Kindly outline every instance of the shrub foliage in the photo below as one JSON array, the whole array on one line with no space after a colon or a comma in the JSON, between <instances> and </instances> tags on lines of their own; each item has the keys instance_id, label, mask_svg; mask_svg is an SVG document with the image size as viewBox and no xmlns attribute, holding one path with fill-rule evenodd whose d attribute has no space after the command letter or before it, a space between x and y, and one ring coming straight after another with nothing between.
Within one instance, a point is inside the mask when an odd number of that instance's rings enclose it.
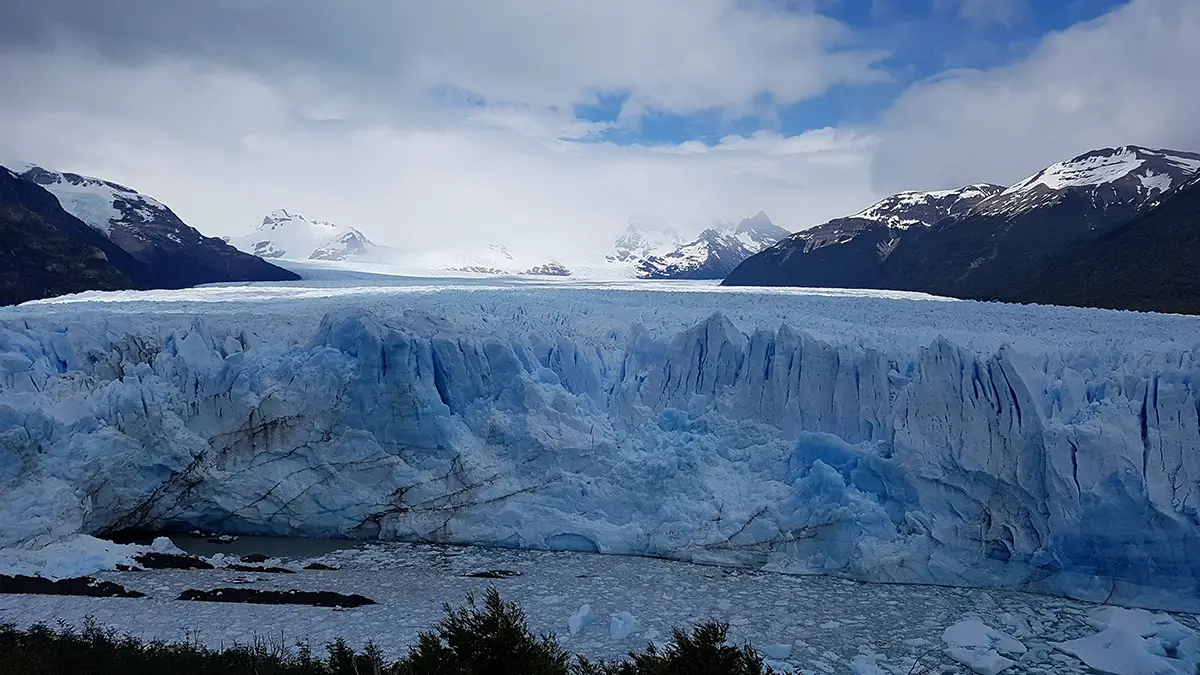
<instances>
[{"instance_id":1,"label":"shrub foliage","mask_svg":"<svg viewBox=\"0 0 1200 675\"><path fill-rule=\"evenodd\" d=\"M169 643L158 641L145 642L87 621L80 631L61 623L56 629L40 624L24 630L11 625L0 625L0 675L516 675L768 675L772 672L752 647L728 645L726 625L714 622L701 623L690 631L674 630L672 641L661 649L652 644L617 663L591 662L561 648L553 634L531 634L522 608L504 600L491 588L480 603L471 595L463 607L445 606L446 617L433 628L420 634L417 643L398 661L386 663L379 648L372 643L357 651L341 639L326 646L323 654L316 654L306 643L288 646L281 641L257 640L252 644L214 650L193 641Z\"/></svg>"}]
</instances>

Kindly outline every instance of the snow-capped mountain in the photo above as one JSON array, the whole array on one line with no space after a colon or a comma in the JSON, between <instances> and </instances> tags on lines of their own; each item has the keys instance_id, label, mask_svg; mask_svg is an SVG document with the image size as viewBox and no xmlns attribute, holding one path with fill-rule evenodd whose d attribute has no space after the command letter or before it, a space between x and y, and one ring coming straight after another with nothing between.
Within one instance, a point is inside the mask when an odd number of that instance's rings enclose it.
<instances>
[{"instance_id":1,"label":"snow-capped mountain","mask_svg":"<svg viewBox=\"0 0 1200 675\"><path fill-rule=\"evenodd\" d=\"M230 281L266 281L299 279L295 274L242 253L219 239L205 236L185 223L166 205L129 187L99 178L72 173L55 171L31 164L22 164L17 172L24 179L40 186L55 196L65 211L101 233L118 247L150 268L134 275L140 277L139 286L150 288L181 288L203 283Z\"/></svg>"},{"instance_id":2,"label":"snow-capped mountain","mask_svg":"<svg viewBox=\"0 0 1200 675\"><path fill-rule=\"evenodd\" d=\"M523 270L518 274L529 276L544 276L567 277L572 275L572 271L560 262L553 260L543 264L537 265Z\"/></svg>"},{"instance_id":3,"label":"snow-capped mountain","mask_svg":"<svg viewBox=\"0 0 1200 675\"><path fill-rule=\"evenodd\" d=\"M637 277L648 279L722 279L747 258L773 245L791 233L774 224L765 213L760 212L754 216L745 219L735 226L728 226L706 229L695 239L679 246L667 253L647 257L637 262Z\"/></svg>"},{"instance_id":4,"label":"snow-capped mountain","mask_svg":"<svg viewBox=\"0 0 1200 675\"><path fill-rule=\"evenodd\" d=\"M1194 314L1200 314L1200 269L1196 262L1200 244L1200 180L1199 176L1169 191L1151 207L1128 221L1105 231L1099 239L1087 238L1066 246L1053 256L1039 273L1013 278L1005 299L1028 303L1095 306L1117 309Z\"/></svg>"},{"instance_id":5,"label":"snow-capped mountain","mask_svg":"<svg viewBox=\"0 0 1200 675\"><path fill-rule=\"evenodd\" d=\"M664 255L672 251L685 241L677 231L670 227L650 225L631 220L614 242L613 253L607 256L608 262L627 263L636 263L649 257Z\"/></svg>"},{"instance_id":6,"label":"snow-capped mountain","mask_svg":"<svg viewBox=\"0 0 1200 675\"><path fill-rule=\"evenodd\" d=\"M912 228L930 227L948 217L962 215L981 202L1002 192L1003 186L988 184L976 184L957 189L937 191L907 191L890 196L851 216L836 219L792 235L777 245L780 250L772 253L778 256L799 248L804 254L829 245L844 245L865 234L875 240L876 249L881 257L886 257L898 242L903 232Z\"/></svg>"},{"instance_id":7,"label":"snow-capped mountain","mask_svg":"<svg viewBox=\"0 0 1200 675\"><path fill-rule=\"evenodd\" d=\"M66 212L52 193L0 166L0 305L16 304L27 301L90 290L122 290L136 287L136 281L120 268L139 268L143 266L97 231Z\"/></svg>"},{"instance_id":8,"label":"snow-capped mountain","mask_svg":"<svg viewBox=\"0 0 1200 675\"><path fill-rule=\"evenodd\" d=\"M1054 164L1005 190L997 196L979 205L975 212L982 215L1016 215L1057 203L1069 194L1086 199L1096 208L1103 209L1113 206L1138 208L1194 177L1200 170L1200 154L1165 150L1156 150L1133 146L1095 150L1066 161Z\"/></svg>"},{"instance_id":9,"label":"snow-capped mountain","mask_svg":"<svg viewBox=\"0 0 1200 675\"><path fill-rule=\"evenodd\" d=\"M332 241L317 249L308 258L312 260L343 261L368 257L377 256L381 253L383 248L371 241L357 229L351 228Z\"/></svg>"},{"instance_id":10,"label":"snow-capped mountain","mask_svg":"<svg viewBox=\"0 0 1200 675\"><path fill-rule=\"evenodd\" d=\"M553 276L564 277L573 275L572 269L556 260L526 252L514 253L504 244L491 244L478 249L422 251L404 263L418 274L461 273L497 276Z\"/></svg>"},{"instance_id":11,"label":"snow-capped mountain","mask_svg":"<svg viewBox=\"0 0 1200 675\"><path fill-rule=\"evenodd\" d=\"M1054 164L1005 189L990 185L970 186L957 191L932 193L901 193L884 200L862 212L804 231L745 261L724 280L727 285L784 285L912 290L965 298L1037 300L1039 291L1027 283L1044 275L1055 265L1059 252L1071 247L1077 260L1092 257L1078 247L1103 247L1107 233L1166 202L1200 173L1200 154L1125 146L1092 151ZM1096 301L1104 294L1097 288Z\"/></svg>"},{"instance_id":12,"label":"snow-capped mountain","mask_svg":"<svg viewBox=\"0 0 1200 675\"><path fill-rule=\"evenodd\" d=\"M229 238L229 242L239 249L260 257L299 260L333 260L340 261L381 256L386 248L376 244L355 228L341 226L325 221L310 219L282 208L269 213L253 232L239 237Z\"/></svg>"},{"instance_id":13,"label":"snow-capped mountain","mask_svg":"<svg viewBox=\"0 0 1200 675\"><path fill-rule=\"evenodd\" d=\"M931 191L906 191L886 198L849 218L873 221L895 229L906 229L916 226L930 226L947 217L964 214L982 201L998 194L1004 190L1003 186L984 183L951 190Z\"/></svg>"},{"instance_id":14,"label":"snow-capped mountain","mask_svg":"<svg viewBox=\"0 0 1200 675\"><path fill-rule=\"evenodd\" d=\"M519 267L512 254L505 245L497 244L490 244L480 249L472 251L438 251L428 252L422 256L429 268L447 271L497 275L514 274Z\"/></svg>"},{"instance_id":15,"label":"snow-capped mountain","mask_svg":"<svg viewBox=\"0 0 1200 675\"><path fill-rule=\"evenodd\" d=\"M164 204L131 188L103 179L71 173L53 171L34 165L28 165L20 176L40 185L56 196L65 210L106 235L127 250L139 249L164 240L179 244L185 238L194 239L199 233L185 224Z\"/></svg>"}]
</instances>

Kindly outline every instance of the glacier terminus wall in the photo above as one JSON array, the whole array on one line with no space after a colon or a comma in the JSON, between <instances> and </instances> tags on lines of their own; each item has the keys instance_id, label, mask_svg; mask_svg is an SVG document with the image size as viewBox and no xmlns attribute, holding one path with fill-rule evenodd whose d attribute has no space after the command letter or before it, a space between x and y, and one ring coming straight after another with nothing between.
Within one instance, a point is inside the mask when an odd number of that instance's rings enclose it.
<instances>
[{"instance_id":1,"label":"glacier terminus wall","mask_svg":"<svg viewBox=\"0 0 1200 675\"><path fill-rule=\"evenodd\" d=\"M229 289L163 293L155 303L123 297L28 305L0 312L0 546L36 546L79 532L102 534L128 528L463 543L660 556L865 580L997 587L1200 612L1200 321L1183 317L890 298L556 288L415 288L389 295L342 288L313 300L225 296Z\"/></svg>"}]
</instances>

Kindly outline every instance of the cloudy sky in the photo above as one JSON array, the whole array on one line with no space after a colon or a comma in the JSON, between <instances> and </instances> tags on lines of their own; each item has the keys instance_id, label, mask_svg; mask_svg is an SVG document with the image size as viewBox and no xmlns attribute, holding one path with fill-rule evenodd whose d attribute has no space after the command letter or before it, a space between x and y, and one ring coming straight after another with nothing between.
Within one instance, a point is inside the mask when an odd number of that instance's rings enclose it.
<instances>
[{"instance_id":1,"label":"cloudy sky","mask_svg":"<svg viewBox=\"0 0 1200 675\"><path fill-rule=\"evenodd\" d=\"M938 189L979 181L1012 182L1048 164L1096 147L1132 144L1200 150L1200 93L1194 69L1200 61L1200 0L336 0L0 0L0 156L114 179L158 197L207 234L241 235L277 206L359 228L380 242L417 248L478 240L552 252L601 247L632 217L661 219L685 230L766 210L778 224L796 231L864 207L876 198L903 189Z\"/></svg>"}]
</instances>

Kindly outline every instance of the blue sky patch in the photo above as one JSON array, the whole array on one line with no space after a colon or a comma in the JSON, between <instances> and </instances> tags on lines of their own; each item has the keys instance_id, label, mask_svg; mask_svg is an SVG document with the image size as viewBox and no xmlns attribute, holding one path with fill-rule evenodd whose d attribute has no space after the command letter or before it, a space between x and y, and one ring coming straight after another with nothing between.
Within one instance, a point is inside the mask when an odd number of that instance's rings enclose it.
<instances>
[{"instance_id":1,"label":"blue sky patch","mask_svg":"<svg viewBox=\"0 0 1200 675\"><path fill-rule=\"evenodd\" d=\"M676 144L691 140L714 144L728 134L747 135L762 129L789 135L831 126L872 124L911 84L951 69L992 69L1026 58L1048 34L1100 16L1125 3L1121 0L819 0L818 5L822 12L846 24L853 32L851 47L881 49L891 55L878 66L890 75L887 81L858 85L836 85L822 96L780 107L764 97L754 114L734 118L716 109L689 115L651 113L642 117L636 125L619 125L590 140L627 144ZM609 94L595 105L577 107L575 113L580 120L616 122L628 94ZM992 14L963 10L964 3L991 8ZM995 11L1001 4L1012 8L1011 13Z\"/></svg>"}]
</instances>

